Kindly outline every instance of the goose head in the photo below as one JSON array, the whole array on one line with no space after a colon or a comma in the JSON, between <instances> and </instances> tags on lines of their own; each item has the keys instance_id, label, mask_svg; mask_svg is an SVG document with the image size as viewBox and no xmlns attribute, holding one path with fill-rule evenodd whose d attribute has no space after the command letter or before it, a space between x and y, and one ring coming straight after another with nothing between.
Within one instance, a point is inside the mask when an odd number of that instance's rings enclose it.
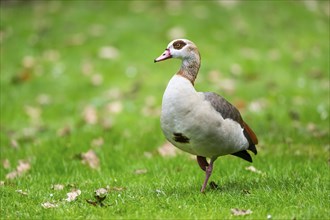
<instances>
[{"instance_id":1,"label":"goose head","mask_svg":"<svg viewBox=\"0 0 330 220\"><path fill-rule=\"evenodd\" d=\"M192 42L186 39L177 39L170 42L164 52L164 53L154 60L154 62L157 62L172 58L177 58L183 60L196 59L196 55L199 59L199 53L197 48L195 44Z\"/></svg>"}]
</instances>

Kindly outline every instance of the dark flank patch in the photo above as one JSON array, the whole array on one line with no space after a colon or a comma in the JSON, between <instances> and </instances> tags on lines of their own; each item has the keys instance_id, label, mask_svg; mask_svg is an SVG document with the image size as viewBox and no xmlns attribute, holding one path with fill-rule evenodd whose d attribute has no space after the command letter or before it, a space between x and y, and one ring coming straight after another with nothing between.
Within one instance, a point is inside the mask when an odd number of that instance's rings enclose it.
<instances>
[{"instance_id":1,"label":"dark flank patch","mask_svg":"<svg viewBox=\"0 0 330 220\"><path fill-rule=\"evenodd\" d=\"M178 40L174 42L173 45L174 49L179 50L183 48L186 44L185 42L181 40Z\"/></svg>"},{"instance_id":2,"label":"dark flank patch","mask_svg":"<svg viewBox=\"0 0 330 220\"><path fill-rule=\"evenodd\" d=\"M173 137L174 141L181 143L189 143L190 141L190 139L182 134L183 133L173 133Z\"/></svg>"}]
</instances>

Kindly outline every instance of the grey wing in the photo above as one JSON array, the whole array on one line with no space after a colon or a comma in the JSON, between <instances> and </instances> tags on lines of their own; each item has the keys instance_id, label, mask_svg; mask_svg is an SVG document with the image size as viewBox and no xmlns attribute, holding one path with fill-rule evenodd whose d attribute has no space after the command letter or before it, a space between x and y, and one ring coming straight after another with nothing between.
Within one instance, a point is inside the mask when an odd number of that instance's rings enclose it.
<instances>
[{"instance_id":1,"label":"grey wing","mask_svg":"<svg viewBox=\"0 0 330 220\"><path fill-rule=\"evenodd\" d=\"M206 100L210 102L213 108L221 114L224 119L229 118L237 122L241 125L242 125L243 121L241 116L237 108L230 103L224 98L220 96L215 93L211 92L205 92L203 93Z\"/></svg>"},{"instance_id":2,"label":"grey wing","mask_svg":"<svg viewBox=\"0 0 330 220\"><path fill-rule=\"evenodd\" d=\"M221 114L224 119L229 118L235 121L240 124L243 129L244 127L244 134L245 136L248 140L250 144L248 149L255 153L256 155L257 151L255 145L248 132L246 126L247 126L243 120L237 108L230 103L224 98L220 96L215 93L209 92L203 92L205 100L209 101L214 109ZM246 160L252 163L252 159L248 152L244 150L245 151L241 151L231 154L233 155L241 158Z\"/></svg>"}]
</instances>

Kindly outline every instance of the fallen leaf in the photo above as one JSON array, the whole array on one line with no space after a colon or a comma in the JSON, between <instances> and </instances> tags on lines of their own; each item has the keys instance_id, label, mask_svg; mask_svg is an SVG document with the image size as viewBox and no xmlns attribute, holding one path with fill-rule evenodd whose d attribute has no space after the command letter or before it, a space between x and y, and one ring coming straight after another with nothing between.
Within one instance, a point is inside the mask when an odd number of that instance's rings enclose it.
<instances>
[{"instance_id":1,"label":"fallen leaf","mask_svg":"<svg viewBox=\"0 0 330 220\"><path fill-rule=\"evenodd\" d=\"M98 119L97 112L96 108L90 105L84 108L83 115L84 119L86 123L92 125L97 123Z\"/></svg>"},{"instance_id":2,"label":"fallen leaf","mask_svg":"<svg viewBox=\"0 0 330 220\"><path fill-rule=\"evenodd\" d=\"M242 67L239 65L241 64L235 63L231 65L230 68L231 73L235 76L240 76L242 73Z\"/></svg>"},{"instance_id":3,"label":"fallen leaf","mask_svg":"<svg viewBox=\"0 0 330 220\"><path fill-rule=\"evenodd\" d=\"M177 155L177 151L175 147L169 142L167 142L169 141L165 142L162 146L157 149L159 154L163 157L173 157Z\"/></svg>"},{"instance_id":4,"label":"fallen leaf","mask_svg":"<svg viewBox=\"0 0 330 220\"><path fill-rule=\"evenodd\" d=\"M6 159L2 161L3 167L5 169L9 169L11 167L10 162L8 159Z\"/></svg>"},{"instance_id":5,"label":"fallen leaf","mask_svg":"<svg viewBox=\"0 0 330 220\"><path fill-rule=\"evenodd\" d=\"M326 130L322 130L318 128L316 124L312 122L309 122L307 125L306 129L308 133L309 133L314 137L318 138L323 137L329 134L328 133Z\"/></svg>"},{"instance_id":6,"label":"fallen leaf","mask_svg":"<svg viewBox=\"0 0 330 220\"><path fill-rule=\"evenodd\" d=\"M234 208L235 209L231 209L231 213L236 216L242 216L252 214L252 211L250 209L246 210L242 209Z\"/></svg>"},{"instance_id":7,"label":"fallen leaf","mask_svg":"<svg viewBox=\"0 0 330 220\"><path fill-rule=\"evenodd\" d=\"M181 27L177 26L172 28L168 31L168 33L167 34L170 39L174 39L181 38L185 37L186 33L186 31Z\"/></svg>"},{"instance_id":8,"label":"fallen leaf","mask_svg":"<svg viewBox=\"0 0 330 220\"><path fill-rule=\"evenodd\" d=\"M60 184L54 184L56 185L52 185L52 189L55 190L59 191L64 189L64 185Z\"/></svg>"},{"instance_id":9,"label":"fallen leaf","mask_svg":"<svg viewBox=\"0 0 330 220\"><path fill-rule=\"evenodd\" d=\"M72 35L68 42L69 45L73 46L77 46L81 45L85 42L86 38L83 34L79 33L76 33L78 34L74 34L73 37Z\"/></svg>"},{"instance_id":10,"label":"fallen leaf","mask_svg":"<svg viewBox=\"0 0 330 220\"><path fill-rule=\"evenodd\" d=\"M108 190L105 188L101 188L96 190L95 189L94 196L97 200L98 202L102 202L107 196L108 194Z\"/></svg>"},{"instance_id":11,"label":"fallen leaf","mask_svg":"<svg viewBox=\"0 0 330 220\"><path fill-rule=\"evenodd\" d=\"M81 156L83 165L84 164L86 164L93 169L98 169L100 165L100 163L99 159L96 154L93 150L90 150L85 153L82 153Z\"/></svg>"},{"instance_id":12,"label":"fallen leaf","mask_svg":"<svg viewBox=\"0 0 330 220\"><path fill-rule=\"evenodd\" d=\"M57 130L57 136L62 137L66 136L71 134L71 127L67 125Z\"/></svg>"},{"instance_id":13,"label":"fallen leaf","mask_svg":"<svg viewBox=\"0 0 330 220\"><path fill-rule=\"evenodd\" d=\"M18 175L16 170L14 171L13 171L9 173L6 175L6 179L13 179L17 177Z\"/></svg>"},{"instance_id":14,"label":"fallen leaf","mask_svg":"<svg viewBox=\"0 0 330 220\"><path fill-rule=\"evenodd\" d=\"M53 49L49 49L49 50L44 51L42 57L43 55L43 59L44 59L51 62L55 62L59 60L60 56L60 55L59 51Z\"/></svg>"},{"instance_id":15,"label":"fallen leaf","mask_svg":"<svg viewBox=\"0 0 330 220\"><path fill-rule=\"evenodd\" d=\"M93 24L89 29L90 36L91 35L95 37L101 36L104 32L106 28L103 25L99 24Z\"/></svg>"},{"instance_id":16,"label":"fallen leaf","mask_svg":"<svg viewBox=\"0 0 330 220\"><path fill-rule=\"evenodd\" d=\"M74 190L68 193L67 194L67 198L65 200L69 202L76 200L76 199L81 193L82 192L78 189L74 189Z\"/></svg>"},{"instance_id":17,"label":"fallen leaf","mask_svg":"<svg viewBox=\"0 0 330 220\"><path fill-rule=\"evenodd\" d=\"M86 76L88 76L92 74L94 70L93 64L88 60L84 61L81 67L82 74Z\"/></svg>"},{"instance_id":18,"label":"fallen leaf","mask_svg":"<svg viewBox=\"0 0 330 220\"><path fill-rule=\"evenodd\" d=\"M126 190L126 187L110 187L108 186L106 187L108 191L121 191Z\"/></svg>"},{"instance_id":19,"label":"fallen leaf","mask_svg":"<svg viewBox=\"0 0 330 220\"><path fill-rule=\"evenodd\" d=\"M100 58L112 60L117 59L119 56L119 52L117 48L110 46L105 46L101 48L100 49L98 54Z\"/></svg>"},{"instance_id":20,"label":"fallen leaf","mask_svg":"<svg viewBox=\"0 0 330 220\"><path fill-rule=\"evenodd\" d=\"M10 142L11 147L15 148L13 149L18 149L19 145L18 141L15 139L11 139Z\"/></svg>"},{"instance_id":21,"label":"fallen leaf","mask_svg":"<svg viewBox=\"0 0 330 220\"><path fill-rule=\"evenodd\" d=\"M246 170L260 174L264 173L262 172L259 170L257 170L254 166L249 166L245 168Z\"/></svg>"},{"instance_id":22,"label":"fallen leaf","mask_svg":"<svg viewBox=\"0 0 330 220\"><path fill-rule=\"evenodd\" d=\"M161 111L158 105L156 105L156 98L153 96L147 96L145 99L144 103L143 107L144 106L141 110L141 111L143 115L148 117L152 116L155 117L159 117L161 112Z\"/></svg>"},{"instance_id":23,"label":"fallen leaf","mask_svg":"<svg viewBox=\"0 0 330 220\"><path fill-rule=\"evenodd\" d=\"M13 84L17 84L21 83L26 82L32 79L32 69L30 68L27 68L23 69L23 70L12 77L11 81Z\"/></svg>"},{"instance_id":24,"label":"fallen leaf","mask_svg":"<svg viewBox=\"0 0 330 220\"><path fill-rule=\"evenodd\" d=\"M25 56L22 61L22 63L23 67L28 68L33 68L35 64L35 58L32 56L28 56L30 55L26 56Z\"/></svg>"},{"instance_id":25,"label":"fallen leaf","mask_svg":"<svg viewBox=\"0 0 330 220\"><path fill-rule=\"evenodd\" d=\"M40 123L42 111L41 108L37 107L29 106L25 106L25 111L27 115L28 115L30 119L33 124L37 124L39 121Z\"/></svg>"},{"instance_id":26,"label":"fallen leaf","mask_svg":"<svg viewBox=\"0 0 330 220\"><path fill-rule=\"evenodd\" d=\"M17 171L19 175L24 173L28 171L28 169L29 171L31 167L29 162L23 160L19 160L19 164L16 169L17 169Z\"/></svg>"},{"instance_id":27,"label":"fallen leaf","mask_svg":"<svg viewBox=\"0 0 330 220\"><path fill-rule=\"evenodd\" d=\"M41 204L42 207L47 209L52 208L58 207L58 205L50 202L46 202Z\"/></svg>"},{"instance_id":28,"label":"fallen leaf","mask_svg":"<svg viewBox=\"0 0 330 220\"><path fill-rule=\"evenodd\" d=\"M248 107L248 108L251 112L255 112L257 113L263 111L268 105L267 101L264 99L260 99L252 101Z\"/></svg>"},{"instance_id":29,"label":"fallen leaf","mask_svg":"<svg viewBox=\"0 0 330 220\"><path fill-rule=\"evenodd\" d=\"M223 90L223 91L231 94L235 92L236 88L236 85L235 80L227 78L223 78L219 83L218 81L218 84L221 90Z\"/></svg>"},{"instance_id":30,"label":"fallen leaf","mask_svg":"<svg viewBox=\"0 0 330 220\"><path fill-rule=\"evenodd\" d=\"M15 192L19 193L19 194L27 196L29 194L25 191L21 190L16 190Z\"/></svg>"},{"instance_id":31,"label":"fallen leaf","mask_svg":"<svg viewBox=\"0 0 330 220\"><path fill-rule=\"evenodd\" d=\"M91 77L91 84L94 86L100 86L103 82L103 77L102 75L97 73L98 74L93 74Z\"/></svg>"},{"instance_id":32,"label":"fallen leaf","mask_svg":"<svg viewBox=\"0 0 330 220\"><path fill-rule=\"evenodd\" d=\"M122 102L120 101L115 101L113 102L108 104L107 107L106 106L108 112L110 113L117 114L121 112L122 112L123 108Z\"/></svg>"},{"instance_id":33,"label":"fallen leaf","mask_svg":"<svg viewBox=\"0 0 330 220\"><path fill-rule=\"evenodd\" d=\"M31 167L29 162L23 160L19 160L18 165L15 170L11 172L6 175L6 179L13 179L22 175L28 171Z\"/></svg>"},{"instance_id":34,"label":"fallen leaf","mask_svg":"<svg viewBox=\"0 0 330 220\"><path fill-rule=\"evenodd\" d=\"M91 143L91 146L94 147L101 147L104 143L104 139L102 137L98 137L100 138L93 139Z\"/></svg>"},{"instance_id":35,"label":"fallen leaf","mask_svg":"<svg viewBox=\"0 0 330 220\"><path fill-rule=\"evenodd\" d=\"M51 99L49 95L47 94L39 94L36 99L38 103L38 104L43 105L49 105L51 103Z\"/></svg>"},{"instance_id":36,"label":"fallen leaf","mask_svg":"<svg viewBox=\"0 0 330 220\"><path fill-rule=\"evenodd\" d=\"M236 7L240 2L237 0L232 0L228 1L218 1L219 4L223 7L229 9Z\"/></svg>"},{"instance_id":37,"label":"fallen leaf","mask_svg":"<svg viewBox=\"0 0 330 220\"><path fill-rule=\"evenodd\" d=\"M143 154L145 157L150 159L151 157L152 159L152 153L150 152L144 152Z\"/></svg>"},{"instance_id":38,"label":"fallen leaf","mask_svg":"<svg viewBox=\"0 0 330 220\"><path fill-rule=\"evenodd\" d=\"M138 169L134 171L135 174L139 175L147 173L147 169Z\"/></svg>"}]
</instances>

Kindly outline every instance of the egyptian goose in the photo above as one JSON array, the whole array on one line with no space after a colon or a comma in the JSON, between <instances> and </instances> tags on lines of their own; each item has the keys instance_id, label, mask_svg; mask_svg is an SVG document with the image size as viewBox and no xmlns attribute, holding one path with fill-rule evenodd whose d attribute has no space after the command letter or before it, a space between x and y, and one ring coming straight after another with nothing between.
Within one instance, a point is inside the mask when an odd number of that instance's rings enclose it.
<instances>
[{"instance_id":1,"label":"egyptian goose","mask_svg":"<svg viewBox=\"0 0 330 220\"><path fill-rule=\"evenodd\" d=\"M178 58L182 60L181 68L170 80L164 93L162 101L161 122L161 127L164 134L168 141L178 148L184 151L197 156L197 161L201 169L205 171L206 175L200 192L204 192L208 182L208 180L212 173L214 161L220 156L231 154L252 163L252 159L247 149L257 155L257 150L255 146L258 142L256 135L248 125L243 120L238 110L224 98L212 92L197 92L194 87L194 82L197 76L200 66L200 54L195 44L187 39L176 39L169 43L164 53L154 60L154 62L162 61L171 58ZM210 158L209 164L206 158Z\"/></svg>"}]
</instances>

